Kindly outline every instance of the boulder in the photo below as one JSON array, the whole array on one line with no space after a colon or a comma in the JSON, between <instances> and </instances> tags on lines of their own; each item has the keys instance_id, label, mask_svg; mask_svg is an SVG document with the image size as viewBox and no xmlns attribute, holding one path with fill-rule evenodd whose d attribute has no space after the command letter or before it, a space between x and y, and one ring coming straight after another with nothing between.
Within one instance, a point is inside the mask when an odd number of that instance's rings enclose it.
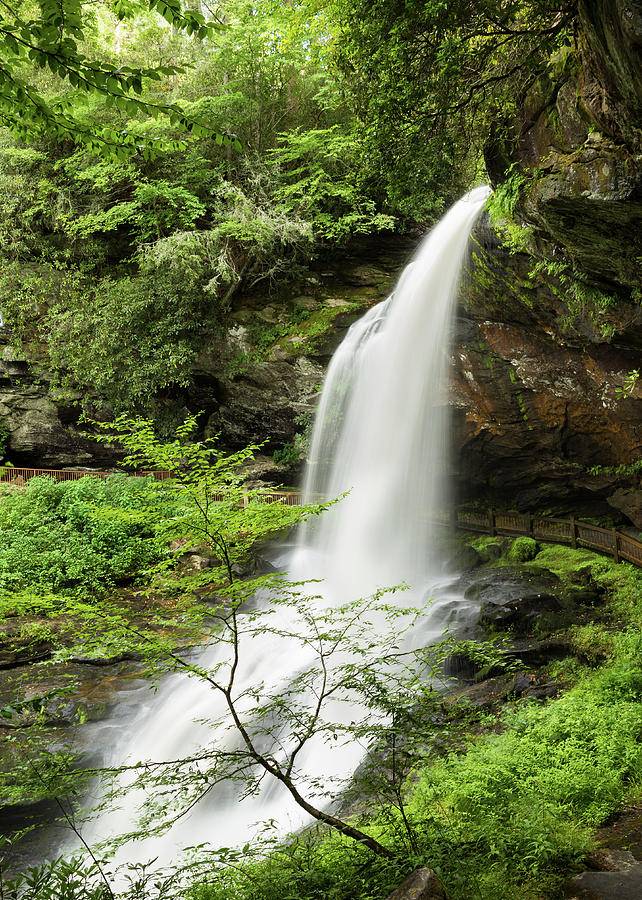
<instances>
[{"instance_id":1,"label":"boulder","mask_svg":"<svg viewBox=\"0 0 642 900\"><path fill-rule=\"evenodd\" d=\"M498 602L490 601L485 605L480 614L480 623L485 627L500 629L509 628L520 633L530 632L543 619L548 619L550 613L558 613L562 611L562 607L559 597L552 593L535 591L526 591L507 599L502 599Z\"/></svg>"},{"instance_id":2,"label":"boulder","mask_svg":"<svg viewBox=\"0 0 642 900\"><path fill-rule=\"evenodd\" d=\"M388 897L387 900L447 900L447 892L441 881L433 871L425 866L412 872Z\"/></svg>"},{"instance_id":3,"label":"boulder","mask_svg":"<svg viewBox=\"0 0 642 900\"><path fill-rule=\"evenodd\" d=\"M483 628L510 629L518 635L532 633L536 626L541 630L552 624L569 606L562 583L554 574L538 568L518 566L473 571L459 579L466 599L479 603L479 623Z\"/></svg>"},{"instance_id":4,"label":"boulder","mask_svg":"<svg viewBox=\"0 0 642 900\"><path fill-rule=\"evenodd\" d=\"M586 871L568 880L564 885L563 894L565 900L640 900L642 896L642 862L637 861L630 852L619 852L614 862L620 867L616 871Z\"/></svg>"},{"instance_id":5,"label":"boulder","mask_svg":"<svg viewBox=\"0 0 642 900\"><path fill-rule=\"evenodd\" d=\"M217 564L217 560L209 556L205 556L194 552L190 552L183 555L179 561L178 571L181 576L191 576L196 575L205 569L211 568L213 564Z\"/></svg>"}]
</instances>

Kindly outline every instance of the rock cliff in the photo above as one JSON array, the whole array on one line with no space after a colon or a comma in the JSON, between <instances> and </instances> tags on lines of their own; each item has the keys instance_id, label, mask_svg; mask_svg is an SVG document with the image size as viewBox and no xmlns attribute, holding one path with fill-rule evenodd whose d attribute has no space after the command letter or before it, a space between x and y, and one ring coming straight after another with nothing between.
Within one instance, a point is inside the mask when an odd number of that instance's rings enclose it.
<instances>
[{"instance_id":1,"label":"rock cliff","mask_svg":"<svg viewBox=\"0 0 642 900\"><path fill-rule=\"evenodd\" d=\"M226 324L202 352L194 368L191 387L151 399L151 406L169 432L189 412L200 412L204 435L220 434L222 442L231 449L265 441L265 448L255 472L258 479L295 485L298 481L317 394L330 358L351 323L371 305L387 297L412 248L413 241L366 244L349 253L324 262L291 291L281 296L249 295L239 298ZM37 360L27 360L13 345L6 329L0 357L0 424L7 436L7 457L13 464L48 468L105 466L119 463L109 450L84 438L78 423L81 409L70 400L62 404L54 399L49 374ZM277 464L271 456L278 449L283 460Z\"/></svg>"},{"instance_id":2,"label":"rock cliff","mask_svg":"<svg viewBox=\"0 0 642 900\"><path fill-rule=\"evenodd\" d=\"M99 445L84 438L78 423L80 409L71 403L56 403L52 397L49 374L33 361L29 361L13 344L11 334L4 328L0 335L0 426L3 442L6 446L5 458L15 465L47 468L84 467L102 466L114 462L114 458Z\"/></svg>"},{"instance_id":3,"label":"rock cliff","mask_svg":"<svg viewBox=\"0 0 642 900\"><path fill-rule=\"evenodd\" d=\"M637 464L642 458L642 384L627 376L639 368L642 337L642 3L581 0L575 45L553 60L518 105L520 113L487 147L487 164L492 180L510 201L510 220L495 233L486 219L477 229L474 272L465 290L454 355L456 420L455 445L459 452L459 482L462 495L516 507L570 505L582 510L620 512L638 527L642 526L642 494Z\"/></svg>"}]
</instances>

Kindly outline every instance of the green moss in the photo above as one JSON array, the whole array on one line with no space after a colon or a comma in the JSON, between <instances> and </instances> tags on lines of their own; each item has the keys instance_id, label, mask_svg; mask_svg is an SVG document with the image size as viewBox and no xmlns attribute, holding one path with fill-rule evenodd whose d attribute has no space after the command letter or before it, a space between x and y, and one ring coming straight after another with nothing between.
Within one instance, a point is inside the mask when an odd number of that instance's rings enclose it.
<instances>
[{"instance_id":1,"label":"green moss","mask_svg":"<svg viewBox=\"0 0 642 900\"><path fill-rule=\"evenodd\" d=\"M515 396L522 418L527 424L530 431L534 427L528 423L528 414L524 400L523 395L521 391L516 391Z\"/></svg>"},{"instance_id":2,"label":"green moss","mask_svg":"<svg viewBox=\"0 0 642 900\"><path fill-rule=\"evenodd\" d=\"M495 373L495 369L496 363L500 362L497 357L492 355L489 350L488 346L482 339L478 339L463 345L466 350L477 357L483 367L492 375Z\"/></svg>"},{"instance_id":3,"label":"green moss","mask_svg":"<svg viewBox=\"0 0 642 900\"><path fill-rule=\"evenodd\" d=\"M537 555L538 549L538 544L533 538L527 537L519 537L514 540L507 553L506 558L511 561L518 562L525 562L531 560Z\"/></svg>"},{"instance_id":4,"label":"green moss","mask_svg":"<svg viewBox=\"0 0 642 900\"><path fill-rule=\"evenodd\" d=\"M505 538L488 536L484 535L469 541L469 543L478 554L483 564L493 563L502 558L507 546L507 542Z\"/></svg>"},{"instance_id":5,"label":"green moss","mask_svg":"<svg viewBox=\"0 0 642 900\"><path fill-rule=\"evenodd\" d=\"M330 331L336 318L342 314L355 312L373 302L369 292L358 300L347 301L341 305L324 306L311 312L297 304L290 312L289 317L275 323L266 323L254 320L246 324L249 347L238 351L230 360L227 367L229 376L233 377L245 374L254 365L258 365L268 360L272 351L277 347L288 356L297 356L315 353L318 349L320 339Z\"/></svg>"},{"instance_id":6,"label":"green moss","mask_svg":"<svg viewBox=\"0 0 642 900\"><path fill-rule=\"evenodd\" d=\"M324 307L311 313L308 317L301 321L297 322L295 326L288 331L279 342L280 346L287 351L291 351L293 355L299 355L314 352L318 345L318 339L328 333L335 319L342 313L351 313L360 309L362 304L354 302L339 306Z\"/></svg>"},{"instance_id":7,"label":"green moss","mask_svg":"<svg viewBox=\"0 0 642 900\"><path fill-rule=\"evenodd\" d=\"M574 550L568 547L557 545L547 545L540 551L535 560L537 564L549 570L560 577L567 580L572 580L576 572L589 570L596 575L600 575L616 564L607 558L587 549L580 549Z\"/></svg>"},{"instance_id":8,"label":"green moss","mask_svg":"<svg viewBox=\"0 0 642 900\"><path fill-rule=\"evenodd\" d=\"M567 313L559 318L559 322L564 331L576 330L581 320L589 320L606 342L610 341L616 332L616 325L608 319L609 312L619 303L619 298L614 295L601 291L581 280L575 268L566 264L549 260L539 260L531 269L528 277L535 279L544 277L548 288L566 307Z\"/></svg>"},{"instance_id":9,"label":"green moss","mask_svg":"<svg viewBox=\"0 0 642 900\"><path fill-rule=\"evenodd\" d=\"M513 309L517 312L523 307L533 309L534 299L528 292L535 287L531 282L520 277L514 270L504 266L500 266L497 257L491 258L481 246L478 245L473 254L474 264L468 289L463 296L465 305L471 310L480 304L498 315L505 316L507 311Z\"/></svg>"}]
</instances>

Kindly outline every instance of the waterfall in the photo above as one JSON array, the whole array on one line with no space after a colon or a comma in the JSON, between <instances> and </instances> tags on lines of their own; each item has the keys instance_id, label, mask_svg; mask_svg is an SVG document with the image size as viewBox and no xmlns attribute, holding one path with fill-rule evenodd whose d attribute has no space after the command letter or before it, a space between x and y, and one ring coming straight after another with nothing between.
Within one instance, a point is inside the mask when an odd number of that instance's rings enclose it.
<instances>
[{"instance_id":1,"label":"waterfall","mask_svg":"<svg viewBox=\"0 0 642 900\"><path fill-rule=\"evenodd\" d=\"M421 625L420 642L434 640L446 625L459 622L467 605L448 588L453 579L444 574L432 538L434 516L448 504L445 473L448 452L447 361L452 318L471 228L483 206L489 190L480 187L460 200L426 236L391 297L353 325L332 360L321 395L305 483L307 498L347 496L318 519L303 526L287 567L294 580L321 579L314 589L324 597L312 601L333 608L381 588L407 583L411 589L398 596L409 605L435 597ZM308 821L279 784L266 785L259 795L237 800L238 785L210 793L163 835L138 842L116 857L127 862L158 857L161 863L170 863L184 847L208 842L214 846L241 844L253 836L256 823L276 819L282 834ZM212 729L211 722L225 715L223 699L203 681L174 674L150 701L147 713L137 721L129 743L115 752L116 761L170 760L197 754L206 744L228 745L230 732ZM311 662L305 647L292 652L277 635L261 633L245 639L237 677L239 691L261 682L275 692ZM331 780L349 777L363 756L363 746L341 740L330 752L326 743L312 741L300 763L303 773ZM123 798L119 808L104 811L85 836L97 842L131 829L142 797L135 792ZM214 643L198 660L204 670L220 662L221 648ZM328 714L346 720L361 715L344 705Z\"/></svg>"},{"instance_id":2,"label":"waterfall","mask_svg":"<svg viewBox=\"0 0 642 900\"><path fill-rule=\"evenodd\" d=\"M406 267L392 296L353 325L332 359L325 381L316 419L304 488L307 502L319 495L330 500L349 490L349 495L321 518L303 529L292 568L297 576L323 578L328 595L338 600L369 593L380 586L407 582L417 591L439 568L431 538L435 514L446 509L449 500L445 471L448 461L447 358L454 307L470 231L488 195L488 188L478 188L459 201L425 237L411 263Z\"/></svg>"}]
</instances>

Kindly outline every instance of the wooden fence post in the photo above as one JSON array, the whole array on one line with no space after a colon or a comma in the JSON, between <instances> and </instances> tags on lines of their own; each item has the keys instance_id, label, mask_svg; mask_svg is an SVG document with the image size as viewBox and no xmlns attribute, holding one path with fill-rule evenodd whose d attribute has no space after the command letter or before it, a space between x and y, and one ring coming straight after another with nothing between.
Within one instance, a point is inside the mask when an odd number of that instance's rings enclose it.
<instances>
[{"instance_id":1,"label":"wooden fence post","mask_svg":"<svg viewBox=\"0 0 642 900\"><path fill-rule=\"evenodd\" d=\"M577 526L575 516L571 516L570 521L570 525L571 533L570 531L571 541L571 545L572 549L577 549Z\"/></svg>"},{"instance_id":2,"label":"wooden fence post","mask_svg":"<svg viewBox=\"0 0 642 900\"><path fill-rule=\"evenodd\" d=\"M488 511L489 519L489 533L492 537L496 536L495 513L493 507L489 507Z\"/></svg>"},{"instance_id":3,"label":"wooden fence post","mask_svg":"<svg viewBox=\"0 0 642 900\"><path fill-rule=\"evenodd\" d=\"M248 489L244 486L242 490L243 492L243 509L247 509L249 501L248 494Z\"/></svg>"},{"instance_id":4,"label":"wooden fence post","mask_svg":"<svg viewBox=\"0 0 642 900\"><path fill-rule=\"evenodd\" d=\"M613 527L612 531L613 537L613 556L616 563L620 563L619 544L619 535L617 529Z\"/></svg>"},{"instance_id":5,"label":"wooden fence post","mask_svg":"<svg viewBox=\"0 0 642 900\"><path fill-rule=\"evenodd\" d=\"M526 525L526 534L532 537L533 533L533 518L530 512L525 515Z\"/></svg>"}]
</instances>

